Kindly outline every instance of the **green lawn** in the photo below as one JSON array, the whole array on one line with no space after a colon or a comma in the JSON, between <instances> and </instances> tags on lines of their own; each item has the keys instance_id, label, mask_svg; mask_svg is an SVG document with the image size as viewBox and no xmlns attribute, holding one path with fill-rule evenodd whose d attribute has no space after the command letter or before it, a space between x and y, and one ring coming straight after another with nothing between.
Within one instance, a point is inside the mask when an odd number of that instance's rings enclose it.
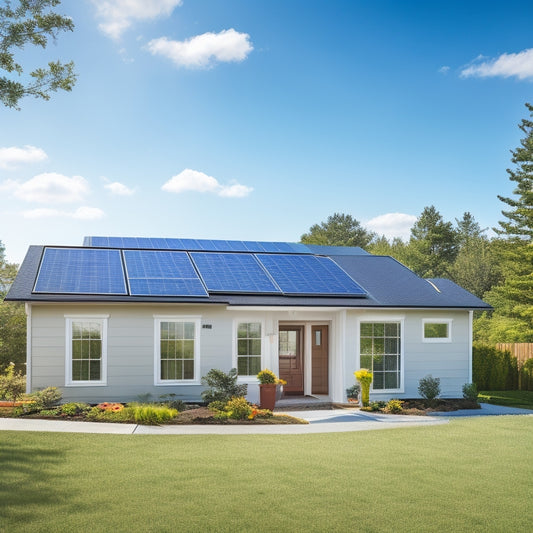
<instances>
[{"instance_id":1,"label":"green lawn","mask_svg":"<svg viewBox=\"0 0 533 533\"><path fill-rule=\"evenodd\" d=\"M531 509L531 481L533 474L533 416L457 419L446 425L337 434L278 436L214 436L92 435L81 434L0 432L0 532L260 532L264 531L315 532L478 532L529 531L533 517Z\"/></svg>"},{"instance_id":2,"label":"green lawn","mask_svg":"<svg viewBox=\"0 0 533 533\"><path fill-rule=\"evenodd\" d=\"M529 409L533 409L533 391L481 391L479 397L479 401L482 402L505 406Z\"/></svg>"}]
</instances>

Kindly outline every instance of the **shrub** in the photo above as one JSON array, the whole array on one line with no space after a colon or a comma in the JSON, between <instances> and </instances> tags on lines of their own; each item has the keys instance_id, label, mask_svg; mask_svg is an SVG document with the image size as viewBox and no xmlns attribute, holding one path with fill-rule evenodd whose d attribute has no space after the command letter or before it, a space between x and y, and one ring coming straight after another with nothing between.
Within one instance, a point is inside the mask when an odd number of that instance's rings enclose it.
<instances>
[{"instance_id":1,"label":"shrub","mask_svg":"<svg viewBox=\"0 0 533 533\"><path fill-rule=\"evenodd\" d=\"M350 387L346 390L347 398L356 399L360 398L359 397L361 387L359 383L356 383Z\"/></svg>"},{"instance_id":2,"label":"shrub","mask_svg":"<svg viewBox=\"0 0 533 533\"><path fill-rule=\"evenodd\" d=\"M384 401L372 401L366 406L362 406L362 410L366 411L375 412L380 411L386 407L386 402Z\"/></svg>"},{"instance_id":3,"label":"shrub","mask_svg":"<svg viewBox=\"0 0 533 533\"><path fill-rule=\"evenodd\" d=\"M252 412L252 406L248 403L244 397L236 397L238 398L233 398L226 404L225 409L229 414L229 418L237 420L242 420L247 419Z\"/></svg>"},{"instance_id":4,"label":"shrub","mask_svg":"<svg viewBox=\"0 0 533 533\"><path fill-rule=\"evenodd\" d=\"M60 406L59 410L62 415L69 416L76 416L87 412L92 408L88 404L84 403L74 402L70 402Z\"/></svg>"},{"instance_id":5,"label":"shrub","mask_svg":"<svg viewBox=\"0 0 533 533\"><path fill-rule=\"evenodd\" d=\"M175 409L179 412L186 410L186 405L184 401L180 399L178 399L176 393L170 393L168 394L160 395L159 398L162 404L168 407Z\"/></svg>"},{"instance_id":6,"label":"shrub","mask_svg":"<svg viewBox=\"0 0 533 533\"><path fill-rule=\"evenodd\" d=\"M369 393L371 382L372 384L373 377L372 373L367 369L362 369L354 372L355 377L361 385L362 395L362 402L363 406L369 406Z\"/></svg>"},{"instance_id":7,"label":"shrub","mask_svg":"<svg viewBox=\"0 0 533 533\"><path fill-rule=\"evenodd\" d=\"M423 398L431 403L433 403L437 397L441 394L440 383L440 378L435 378L430 375L427 376L419 380L418 392Z\"/></svg>"},{"instance_id":8,"label":"shrub","mask_svg":"<svg viewBox=\"0 0 533 533\"><path fill-rule=\"evenodd\" d=\"M502 351L490 346L477 343L473 345L472 379L479 390L518 390L518 377L519 373L517 359L513 357L509 351Z\"/></svg>"},{"instance_id":9,"label":"shrub","mask_svg":"<svg viewBox=\"0 0 533 533\"><path fill-rule=\"evenodd\" d=\"M102 409L97 406L93 407L87 412L86 417L87 420L95 421L116 422L135 423L134 412L133 407L124 407L123 409L116 411Z\"/></svg>"},{"instance_id":10,"label":"shrub","mask_svg":"<svg viewBox=\"0 0 533 533\"><path fill-rule=\"evenodd\" d=\"M26 379L23 374L15 370L15 363L10 363L2 374L0 374L0 398L15 402L25 393L26 385Z\"/></svg>"},{"instance_id":11,"label":"shrub","mask_svg":"<svg viewBox=\"0 0 533 533\"><path fill-rule=\"evenodd\" d=\"M520 390L527 391L533 391L533 359L528 359L522 366L520 370Z\"/></svg>"},{"instance_id":12,"label":"shrub","mask_svg":"<svg viewBox=\"0 0 533 533\"><path fill-rule=\"evenodd\" d=\"M403 404L404 402L398 399L391 399L386 405L384 409L385 412L392 414L398 414L402 412L403 410Z\"/></svg>"},{"instance_id":13,"label":"shrub","mask_svg":"<svg viewBox=\"0 0 533 533\"><path fill-rule=\"evenodd\" d=\"M56 387L47 387L47 388L40 390L34 392L28 395L29 399L30 399L34 402L36 409L41 410L45 409L49 409L59 403L62 397L61 391Z\"/></svg>"},{"instance_id":14,"label":"shrub","mask_svg":"<svg viewBox=\"0 0 533 533\"><path fill-rule=\"evenodd\" d=\"M477 403L478 395L478 391L475 383L465 383L462 388L463 398L467 400L472 401Z\"/></svg>"},{"instance_id":15,"label":"shrub","mask_svg":"<svg viewBox=\"0 0 533 533\"><path fill-rule=\"evenodd\" d=\"M237 384L237 368L232 368L227 374L220 370L216 369L212 369L201 379L202 385L210 388L202 392L202 397L205 402L209 404L214 401L221 401L225 403L233 397L239 397L247 395L247 384Z\"/></svg>"},{"instance_id":16,"label":"shrub","mask_svg":"<svg viewBox=\"0 0 533 533\"><path fill-rule=\"evenodd\" d=\"M178 410L163 406L157 406L148 404L140 404L132 407L135 422L146 425L158 425L170 421L178 415Z\"/></svg>"}]
</instances>

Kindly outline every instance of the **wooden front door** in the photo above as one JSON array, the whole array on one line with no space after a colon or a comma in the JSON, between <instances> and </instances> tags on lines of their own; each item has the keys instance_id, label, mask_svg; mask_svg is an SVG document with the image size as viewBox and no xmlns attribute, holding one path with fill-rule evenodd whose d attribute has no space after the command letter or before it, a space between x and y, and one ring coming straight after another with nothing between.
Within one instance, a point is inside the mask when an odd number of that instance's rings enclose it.
<instances>
[{"instance_id":1,"label":"wooden front door","mask_svg":"<svg viewBox=\"0 0 533 533\"><path fill-rule=\"evenodd\" d=\"M319 326L312 326L312 394L329 394L328 383L328 325L321 325Z\"/></svg>"},{"instance_id":2,"label":"wooden front door","mask_svg":"<svg viewBox=\"0 0 533 533\"><path fill-rule=\"evenodd\" d=\"M303 336L304 326L287 326L279 326L279 377L288 383L284 387L285 394L303 395L304 391L303 368Z\"/></svg>"}]
</instances>

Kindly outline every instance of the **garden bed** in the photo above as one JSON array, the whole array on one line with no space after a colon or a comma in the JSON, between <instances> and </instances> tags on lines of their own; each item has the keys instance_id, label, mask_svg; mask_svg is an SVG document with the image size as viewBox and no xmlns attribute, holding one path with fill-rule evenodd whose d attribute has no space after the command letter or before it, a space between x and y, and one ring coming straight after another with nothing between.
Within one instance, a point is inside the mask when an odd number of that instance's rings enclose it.
<instances>
[{"instance_id":1,"label":"garden bed","mask_svg":"<svg viewBox=\"0 0 533 533\"><path fill-rule=\"evenodd\" d=\"M480 409L481 407L477 402L461 398L449 399L439 399L431 401L418 398L419 399L411 399L401 400L401 410L392 412L386 410L387 406L387 402L370 402L370 406L362 409L366 411L379 412L389 414L414 415L425 416L435 412L449 412L466 409Z\"/></svg>"}]
</instances>

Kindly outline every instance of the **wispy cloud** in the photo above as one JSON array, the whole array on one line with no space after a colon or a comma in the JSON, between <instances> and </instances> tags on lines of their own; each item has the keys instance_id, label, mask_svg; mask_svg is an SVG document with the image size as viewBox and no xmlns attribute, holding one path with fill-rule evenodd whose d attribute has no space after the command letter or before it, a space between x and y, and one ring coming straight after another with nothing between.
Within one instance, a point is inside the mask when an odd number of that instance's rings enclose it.
<instances>
[{"instance_id":1,"label":"wispy cloud","mask_svg":"<svg viewBox=\"0 0 533 533\"><path fill-rule=\"evenodd\" d=\"M44 150L30 145L26 145L22 147L0 147L0 168L9 169L22 164L39 162L47 159L47 155Z\"/></svg>"},{"instance_id":2,"label":"wispy cloud","mask_svg":"<svg viewBox=\"0 0 533 533\"><path fill-rule=\"evenodd\" d=\"M229 29L216 33L205 33L183 41L168 40L167 36L152 40L147 45L148 50L154 55L160 55L169 59L177 66L192 68L207 68L218 62L236 62L243 61L253 49L249 35L245 33L240 33L233 29Z\"/></svg>"},{"instance_id":3,"label":"wispy cloud","mask_svg":"<svg viewBox=\"0 0 533 533\"><path fill-rule=\"evenodd\" d=\"M446 74L449 72L450 68L449 66L444 65L439 68L438 72L445 75Z\"/></svg>"},{"instance_id":4,"label":"wispy cloud","mask_svg":"<svg viewBox=\"0 0 533 533\"><path fill-rule=\"evenodd\" d=\"M135 190L119 182L111 182L104 184L104 188L110 191L112 194L122 196L130 196L134 194Z\"/></svg>"},{"instance_id":5,"label":"wispy cloud","mask_svg":"<svg viewBox=\"0 0 533 533\"><path fill-rule=\"evenodd\" d=\"M105 215L104 211L99 208L86 206L82 206L72 212L49 208L40 208L23 211L22 216L28 219L53 218L67 218L81 220L97 220L103 218Z\"/></svg>"},{"instance_id":6,"label":"wispy cloud","mask_svg":"<svg viewBox=\"0 0 533 533\"><path fill-rule=\"evenodd\" d=\"M364 226L380 235L383 235L389 239L398 237L405 240L409 238L410 234L410 229L417 220L417 216L401 213L387 213L371 219Z\"/></svg>"},{"instance_id":7,"label":"wispy cloud","mask_svg":"<svg viewBox=\"0 0 533 533\"><path fill-rule=\"evenodd\" d=\"M191 191L206 193L212 193L222 197L226 197L239 198L247 196L253 191L253 188L236 183L232 183L228 185L221 185L217 179L202 172L190 169L186 169L174 176L161 187L165 191L175 193L181 193Z\"/></svg>"},{"instance_id":8,"label":"wispy cloud","mask_svg":"<svg viewBox=\"0 0 533 533\"><path fill-rule=\"evenodd\" d=\"M89 185L85 178L78 176L69 177L56 173L44 173L38 175L27 181L22 183L12 180L8 180L3 183L0 188L4 190L12 193L15 197L28 202L45 203L72 203L82 201L89 191Z\"/></svg>"},{"instance_id":9,"label":"wispy cloud","mask_svg":"<svg viewBox=\"0 0 533 533\"><path fill-rule=\"evenodd\" d=\"M488 59L482 56L478 56L471 64L462 70L460 76L464 78L473 77L515 77L521 80L533 78L533 48L516 53L503 54L496 58Z\"/></svg>"},{"instance_id":10,"label":"wispy cloud","mask_svg":"<svg viewBox=\"0 0 533 533\"><path fill-rule=\"evenodd\" d=\"M92 0L93 5L95 6L98 18L102 21L98 26L105 34L114 39L119 39L123 33L137 21L150 20L165 16L169 16L176 7L182 4L182 0Z\"/></svg>"}]
</instances>

